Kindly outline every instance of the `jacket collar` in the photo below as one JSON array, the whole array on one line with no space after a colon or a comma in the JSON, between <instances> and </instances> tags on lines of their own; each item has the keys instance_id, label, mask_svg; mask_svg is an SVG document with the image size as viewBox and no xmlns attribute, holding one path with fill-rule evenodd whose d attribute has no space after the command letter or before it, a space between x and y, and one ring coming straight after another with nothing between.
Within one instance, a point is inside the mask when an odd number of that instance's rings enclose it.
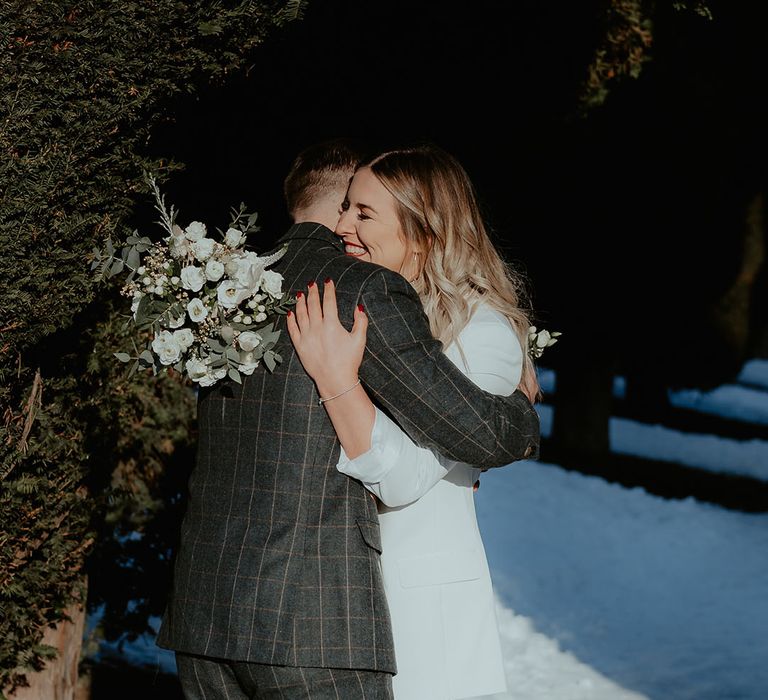
<instances>
[{"instance_id":1,"label":"jacket collar","mask_svg":"<svg viewBox=\"0 0 768 700\"><path fill-rule=\"evenodd\" d=\"M313 222L303 222L295 224L279 239L278 244L287 242L291 240L304 239L316 240L323 243L330 244L340 252L344 252L342 239L325 226L321 224Z\"/></svg>"}]
</instances>

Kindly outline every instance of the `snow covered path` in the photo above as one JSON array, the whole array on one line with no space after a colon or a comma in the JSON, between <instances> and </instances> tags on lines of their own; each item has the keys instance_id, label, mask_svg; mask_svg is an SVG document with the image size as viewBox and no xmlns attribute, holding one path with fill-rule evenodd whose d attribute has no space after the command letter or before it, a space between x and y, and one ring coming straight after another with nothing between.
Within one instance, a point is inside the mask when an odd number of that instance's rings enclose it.
<instances>
[{"instance_id":1,"label":"snow covered path","mask_svg":"<svg viewBox=\"0 0 768 700\"><path fill-rule=\"evenodd\" d=\"M500 620L507 649L509 693L497 697L521 700L621 700L645 697L656 700L763 700L768 682L768 515L739 514L692 500L672 501L542 463L524 462L483 475L476 505L496 590L502 605Z\"/></svg>"}]
</instances>

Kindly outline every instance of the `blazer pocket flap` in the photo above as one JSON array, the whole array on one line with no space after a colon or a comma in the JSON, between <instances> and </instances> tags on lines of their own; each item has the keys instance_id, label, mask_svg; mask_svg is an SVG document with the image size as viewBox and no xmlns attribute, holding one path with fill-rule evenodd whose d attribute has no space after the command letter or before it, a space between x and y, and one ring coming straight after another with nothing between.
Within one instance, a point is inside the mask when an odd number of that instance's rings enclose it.
<instances>
[{"instance_id":1,"label":"blazer pocket flap","mask_svg":"<svg viewBox=\"0 0 768 700\"><path fill-rule=\"evenodd\" d=\"M362 538L367 545L381 554L382 550L380 531L380 527L378 522L363 518L356 518L356 522L361 534Z\"/></svg>"},{"instance_id":2,"label":"blazer pocket flap","mask_svg":"<svg viewBox=\"0 0 768 700\"><path fill-rule=\"evenodd\" d=\"M451 551L422 555L400 559L398 563L400 582L403 588L407 588L445 584L479 579L482 575L484 570L482 557L478 549L462 549Z\"/></svg>"}]
</instances>

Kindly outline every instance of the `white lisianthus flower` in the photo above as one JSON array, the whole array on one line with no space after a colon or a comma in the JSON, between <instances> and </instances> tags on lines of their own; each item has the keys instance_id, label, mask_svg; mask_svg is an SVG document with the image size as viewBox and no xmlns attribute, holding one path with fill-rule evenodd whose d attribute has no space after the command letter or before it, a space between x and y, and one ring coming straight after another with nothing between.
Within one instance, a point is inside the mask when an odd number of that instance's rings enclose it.
<instances>
[{"instance_id":1,"label":"white lisianthus flower","mask_svg":"<svg viewBox=\"0 0 768 700\"><path fill-rule=\"evenodd\" d=\"M549 343L551 337L549 331L544 329L538 333L536 339L536 343L537 347L541 348L545 348Z\"/></svg>"},{"instance_id":2,"label":"white lisianthus flower","mask_svg":"<svg viewBox=\"0 0 768 700\"><path fill-rule=\"evenodd\" d=\"M213 259L209 259L205 267L206 278L210 281L218 281L223 276L225 269L224 264L217 260Z\"/></svg>"},{"instance_id":3,"label":"white lisianthus flower","mask_svg":"<svg viewBox=\"0 0 768 700\"><path fill-rule=\"evenodd\" d=\"M206 280L205 275L202 269L195 266L187 266L182 269L180 275L183 288L196 292L199 291L203 286Z\"/></svg>"},{"instance_id":4,"label":"white lisianthus flower","mask_svg":"<svg viewBox=\"0 0 768 700\"><path fill-rule=\"evenodd\" d=\"M261 342L262 338L258 333L251 331L243 331L238 337L238 344L242 351L249 352L253 351Z\"/></svg>"},{"instance_id":5,"label":"white lisianthus flower","mask_svg":"<svg viewBox=\"0 0 768 700\"><path fill-rule=\"evenodd\" d=\"M171 318L166 322L168 327L172 329L180 328L184 324L185 320L185 316L182 311L182 314L175 318Z\"/></svg>"},{"instance_id":6,"label":"white lisianthus flower","mask_svg":"<svg viewBox=\"0 0 768 700\"><path fill-rule=\"evenodd\" d=\"M217 286L217 298L220 305L227 309L232 309L238 306L243 300L249 296L248 290L244 289L231 280L226 280Z\"/></svg>"},{"instance_id":7,"label":"white lisianthus flower","mask_svg":"<svg viewBox=\"0 0 768 700\"><path fill-rule=\"evenodd\" d=\"M207 372L199 381L200 386L206 387L212 385L226 376L227 372L226 366L215 370L208 368Z\"/></svg>"},{"instance_id":8,"label":"white lisianthus flower","mask_svg":"<svg viewBox=\"0 0 768 700\"><path fill-rule=\"evenodd\" d=\"M192 242L198 241L205 237L207 229L204 223L196 221L192 221L185 229L185 235L186 239Z\"/></svg>"},{"instance_id":9,"label":"white lisianthus flower","mask_svg":"<svg viewBox=\"0 0 768 700\"><path fill-rule=\"evenodd\" d=\"M227 246L231 248L237 248L241 244L243 239L243 235L241 231L234 228L230 228L226 231L224 241Z\"/></svg>"},{"instance_id":10,"label":"white lisianthus flower","mask_svg":"<svg viewBox=\"0 0 768 700\"><path fill-rule=\"evenodd\" d=\"M175 330L173 333L173 337L183 353L187 349L194 343L194 336L190 328L184 328L179 330Z\"/></svg>"},{"instance_id":11,"label":"white lisianthus flower","mask_svg":"<svg viewBox=\"0 0 768 700\"><path fill-rule=\"evenodd\" d=\"M203 238L192 243L192 251L195 258L200 261L205 261L209 259L213 253L215 242L213 239L207 238Z\"/></svg>"},{"instance_id":12,"label":"white lisianthus flower","mask_svg":"<svg viewBox=\"0 0 768 700\"><path fill-rule=\"evenodd\" d=\"M282 287L283 277L279 273L269 270L265 270L262 274L260 283L261 289L273 297L278 299L282 297Z\"/></svg>"},{"instance_id":13,"label":"white lisianthus flower","mask_svg":"<svg viewBox=\"0 0 768 700\"><path fill-rule=\"evenodd\" d=\"M240 364L238 367L238 371L242 374L251 375L259 364L259 360L254 358L253 352L244 352L240 354Z\"/></svg>"},{"instance_id":14,"label":"white lisianthus flower","mask_svg":"<svg viewBox=\"0 0 768 700\"><path fill-rule=\"evenodd\" d=\"M208 310L199 298L193 298L188 304L186 310L191 320L196 323L202 322L208 315Z\"/></svg>"},{"instance_id":15,"label":"white lisianthus flower","mask_svg":"<svg viewBox=\"0 0 768 700\"><path fill-rule=\"evenodd\" d=\"M154 337L152 344L152 348L155 353L163 365L172 365L179 361L181 354L181 348L171 332L164 330Z\"/></svg>"},{"instance_id":16,"label":"white lisianthus flower","mask_svg":"<svg viewBox=\"0 0 768 700\"><path fill-rule=\"evenodd\" d=\"M198 382L208 374L208 368L206 364L197 358L189 358L185 365L185 369L189 377L192 381Z\"/></svg>"},{"instance_id":17,"label":"white lisianthus flower","mask_svg":"<svg viewBox=\"0 0 768 700\"><path fill-rule=\"evenodd\" d=\"M172 257L178 258L185 257L191 252L190 243L187 239L183 231L179 226L174 224L171 235L167 239Z\"/></svg>"},{"instance_id":18,"label":"white lisianthus flower","mask_svg":"<svg viewBox=\"0 0 768 700\"><path fill-rule=\"evenodd\" d=\"M133 296L132 301L131 308L131 312L135 315L138 309L138 307L142 297L144 296L144 293L140 291L136 291Z\"/></svg>"},{"instance_id":19,"label":"white lisianthus flower","mask_svg":"<svg viewBox=\"0 0 768 700\"><path fill-rule=\"evenodd\" d=\"M231 278L235 278L240 266L240 261L238 257L232 255L225 264L225 271L227 275Z\"/></svg>"},{"instance_id":20,"label":"white lisianthus flower","mask_svg":"<svg viewBox=\"0 0 768 700\"><path fill-rule=\"evenodd\" d=\"M267 314L263 312L261 312L255 316L253 320L257 323L259 323L267 319Z\"/></svg>"}]
</instances>

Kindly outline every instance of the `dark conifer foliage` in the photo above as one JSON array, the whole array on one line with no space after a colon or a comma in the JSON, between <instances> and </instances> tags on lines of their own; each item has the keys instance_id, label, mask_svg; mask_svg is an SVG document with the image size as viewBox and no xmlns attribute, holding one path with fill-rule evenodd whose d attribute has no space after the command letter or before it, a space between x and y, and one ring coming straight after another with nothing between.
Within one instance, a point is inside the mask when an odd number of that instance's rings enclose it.
<instances>
[{"instance_id":1,"label":"dark conifer foliage","mask_svg":"<svg viewBox=\"0 0 768 700\"><path fill-rule=\"evenodd\" d=\"M127 341L112 290L97 286L89 268L89 253L108 237L124 238L134 206L148 199L142 173L151 169L164 179L176 166L161 155L150 158L141 152L155 126L166 118L173 94L190 94L203 84L219 84L248 65L254 50L272 31L298 16L303 6L296 1L136 2L122 0L42 1L0 1L0 303L0 688L7 688L53 652L38 643L46 626L59 620L71 600L84 597L84 560L97 537L118 567L130 556L119 534L140 528L163 508L161 483L179 464L193 438L194 396L174 377L128 382L111 352ZM155 563L167 556L166 545L159 544ZM100 585L108 575L101 569L91 577ZM171 488L171 504L179 491Z\"/></svg>"}]
</instances>

